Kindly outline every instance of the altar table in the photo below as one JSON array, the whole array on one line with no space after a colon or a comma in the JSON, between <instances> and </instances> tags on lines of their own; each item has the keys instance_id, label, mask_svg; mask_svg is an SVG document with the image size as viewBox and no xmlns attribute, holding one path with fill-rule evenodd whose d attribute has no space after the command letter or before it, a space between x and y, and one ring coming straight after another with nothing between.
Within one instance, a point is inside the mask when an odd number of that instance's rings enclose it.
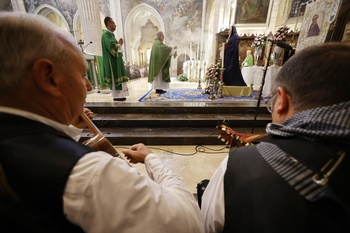
<instances>
[{"instance_id":1,"label":"altar table","mask_svg":"<svg viewBox=\"0 0 350 233\"><path fill-rule=\"evenodd\" d=\"M242 75L244 80L247 85L248 86L249 86L253 85L253 89L256 90L256 89L260 90L260 87L262 83L262 81L264 70L265 67L261 66L253 66L251 67L243 67L242 70ZM272 65L268 67L265 79L264 88L263 86L262 96L269 96L273 90L272 91L274 81L278 73L282 67L276 65Z\"/></svg>"}]
</instances>

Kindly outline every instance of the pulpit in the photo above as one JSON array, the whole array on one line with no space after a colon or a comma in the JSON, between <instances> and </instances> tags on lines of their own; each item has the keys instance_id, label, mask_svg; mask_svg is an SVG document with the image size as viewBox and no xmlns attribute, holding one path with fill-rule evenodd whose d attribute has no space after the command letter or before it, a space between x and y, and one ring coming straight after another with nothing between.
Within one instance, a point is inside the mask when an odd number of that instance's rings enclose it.
<instances>
[{"instance_id":1,"label":"pulpit","mask_svg":"<svg viewBox=\"0 0 350 233\"><path fill-rule=\"evenodd\" d=\"M98 76L96 64L95 59L95 55L84 53L83 52L84 57L86 60L88 64L89 69L88 72L88 76L89 80L93 86L96 90L100 88L98 81Z\"/></svg>"}]
</instances>

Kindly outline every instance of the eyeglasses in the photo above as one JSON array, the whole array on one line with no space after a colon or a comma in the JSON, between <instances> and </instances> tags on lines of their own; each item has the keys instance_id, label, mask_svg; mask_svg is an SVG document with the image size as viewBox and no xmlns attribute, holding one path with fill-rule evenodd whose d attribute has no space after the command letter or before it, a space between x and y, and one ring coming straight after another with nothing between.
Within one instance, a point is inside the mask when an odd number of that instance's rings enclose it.
<instances>
[{"instance_id":1,"label":"eyeglasses","mask_svg":"<svg viewBox=\"0 0 350 233\"><path fill-rule=\"evenodd\" d=\"M273 112L273 105L275 97L277 93L277 91L274 91L266 101L266 106L268 111L271 113Z\"/></svg>"}]
</instances>

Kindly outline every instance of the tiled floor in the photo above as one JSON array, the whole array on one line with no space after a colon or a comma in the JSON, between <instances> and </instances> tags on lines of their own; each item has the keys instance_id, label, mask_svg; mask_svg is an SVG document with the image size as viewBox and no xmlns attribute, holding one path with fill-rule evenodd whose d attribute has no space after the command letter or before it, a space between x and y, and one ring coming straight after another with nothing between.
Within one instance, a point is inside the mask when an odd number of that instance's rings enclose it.
<instances>
[{"instance_id":1,"label":"tiled floor","mask_svg":"<svg viewBox=\"0 0 350 233\"><path fill-rule=\"evenodd\" d=\"M179 174L183 177L189 188L195 195L196 191L196 186L202 179L210 179L216 169L225 156L227 156L229 150L224 144L221 146L216 146L210 145L198 148L197 145L181 146L150 146L151 149L162 158L165 164L172 169L175 173ZM116 104L137 104L140 98L151 89L151 85L147 82L147 78L133 79L128 84L129 91L130 95L125 102ZM114 102L108 90L103 90L99 93L95 90L88 94L86 101L89 102ZM197 88L199 83L193 82L180 82L173 78L170 84L170 88ZM138 170L140 174L145 175L147 174L143 164L132 165ZM129 148L131 145L121 146L115 146L118 152L121 152L123 148ZM202 82L202 88L206 87Z\"/></svg>"},{"instance_id":2,"label":"tiled floor","mask_svg":"<svg viewBox=\"0 0 350 233\"><path fill-rule=\"evenodd\" d=\"M129 81L128 85L129 93L130 94L127 98L126 103L137 103L140 98L145 94L152 88L150 83L148 83L148 79L146 78L141 78L137 79L134 79ZM113 102L113 98L111 96L109 92L109 90L100 90L100 93L97 93L97 90L94 90L88 94L86 100L86 102ZM170 83L169 88L196 88L198 87L198 83L194 82L181 82L177 80L175 79L177 78L171 78L171 82ZM202 88L204 88L203 82L202 84Z\"/></svg>"},{"instance_id":3,"label":"tiled floor","mask_svg":"<svg viewBox=\"0 0 350 233\"><path fill-rule=\"evenodd\" d=\"M149 146L149 148L161 158L164 162L166 166L170 168L177 174L181 175L192 193L196 194L196 186L201 180L206 179L210 179L212 175L219 165L222 160L227 156L229 149L222 146L212 145L198 148L194 145L192 146ZM131 166L136 168L140 174L148 176L143 164L136 164ZM118 152L125 148L128 148L128 146L115 146Z\"/></svg>"}]
</instances>

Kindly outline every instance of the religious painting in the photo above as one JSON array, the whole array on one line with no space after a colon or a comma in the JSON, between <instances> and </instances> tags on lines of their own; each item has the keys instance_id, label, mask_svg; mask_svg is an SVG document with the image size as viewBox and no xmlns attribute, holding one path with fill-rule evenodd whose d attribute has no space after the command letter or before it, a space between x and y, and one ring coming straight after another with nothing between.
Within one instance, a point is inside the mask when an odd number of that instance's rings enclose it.
<instances>
[{"instance_id":1,"label":"religious painting","mask_svg":"<svg viewBox=\"0 0 350 233\"><path fill-rule=\"evenodd\" d=\"M325 42L330 26L334 21L336 17L339 8L340 0L325 0L321 1L320 0L307 4L305 11L304 18L302 23L297 45L296 51L299 51L309 46L316 44Z\"/></svg>"},{"instance_id":2,"label":"religious painting","mask_svg":"<svg viewBox=\"0 0 350 233\"><path fill-rule=\"evenodd\" d=\"M246 26L246 24L264 24L266 25L270 14L271 8L271 1L273 0L237 0L235 19L235 25L242 25Z\"/></svg>"}]
</instances>

